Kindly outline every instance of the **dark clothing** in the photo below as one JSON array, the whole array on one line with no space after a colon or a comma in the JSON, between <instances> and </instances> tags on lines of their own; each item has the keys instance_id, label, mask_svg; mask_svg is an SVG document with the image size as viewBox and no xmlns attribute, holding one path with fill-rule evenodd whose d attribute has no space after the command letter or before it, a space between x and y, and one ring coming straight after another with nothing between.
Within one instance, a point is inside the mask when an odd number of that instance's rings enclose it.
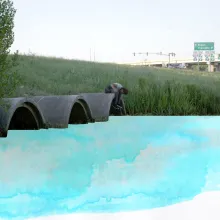
<instances>
[{"instance_id":1,"label":"dark clothing","mask_svg":"<svg viewBox=\"0 0 220 220\"><path fill-rule=\"evenodd\" d=\"M118 90L112 87L112 85L110 85L105 88L105 93L114 93L115 95L114 100L113 98L113 102L115 106L120 105L121 98L121 94L120 90Z\"/></svg>"},{"instance_id":2,"label":"dark clothing","mask_svg":"<svg viewBox=\"0 0 220 220\"><path fill-rule=\"evenodd\" d=\"M120 107L121 101L121 94L122 93L118 92L116 93L115 94L115 99L114 97L113 102L116 106L119 105Z\"/></svg>"},{"instance_id":3,"label":"dark clothing","mask_svg":"<svg viewBox=\"0 0 220 220\"><path fill-rule=\"evenodd\" d=\"M114 93L112 88L111 85L107 86L105 89L105 93Z\"/></svg>"}]
</instances>

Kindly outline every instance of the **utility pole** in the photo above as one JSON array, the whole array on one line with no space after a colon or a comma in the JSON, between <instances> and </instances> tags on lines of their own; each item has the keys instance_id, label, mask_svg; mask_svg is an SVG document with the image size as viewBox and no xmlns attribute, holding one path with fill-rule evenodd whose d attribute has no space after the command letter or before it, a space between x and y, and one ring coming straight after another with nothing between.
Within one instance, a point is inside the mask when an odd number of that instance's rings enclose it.
<instances>
[{"instance_id":1,"label":"utility pole","mask_svg":"<svg viewBox=\"0 0 220 220\"><path fill-rule=\"evenodd\" d=\"M92 51L91 47L90 49L90 62L94 61L95 63L96 56L95 49Z\"/></svg>"},{"instance_id":2,"label":"utility pole","mask_svg":"<svg viewBox=\"0 0 220 220\"><path fill-rule=\"evenodd\" d=\"M95 61L95 48L94 50L94 63Z\"/></svg>"}]
</instances>

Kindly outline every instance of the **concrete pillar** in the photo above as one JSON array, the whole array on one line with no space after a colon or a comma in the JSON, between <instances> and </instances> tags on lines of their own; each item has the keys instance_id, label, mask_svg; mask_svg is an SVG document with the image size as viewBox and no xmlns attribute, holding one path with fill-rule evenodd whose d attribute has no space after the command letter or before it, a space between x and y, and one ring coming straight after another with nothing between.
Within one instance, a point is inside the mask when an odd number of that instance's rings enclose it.
<instances>
[{"instance_id":1,"label":"concrete pillar","mask_svg":"<svg viewBox=\"0 0 220 220\"><path fill-rule=\"evenodd\" d=\"M208 63L208 72L214 72L214 68L215 68L214 64L210 63L209 65Z\"/></svg>"},{"instance_id":2,"label":"concrete pillar","mask_svg":"<svg viewBox=\"0 0 220 220\"><path fill-rule=\"evenodd\" d=\"M216 67L216 71L220 72L220 63L217 63Z\"/></svg>"}]
</instances>

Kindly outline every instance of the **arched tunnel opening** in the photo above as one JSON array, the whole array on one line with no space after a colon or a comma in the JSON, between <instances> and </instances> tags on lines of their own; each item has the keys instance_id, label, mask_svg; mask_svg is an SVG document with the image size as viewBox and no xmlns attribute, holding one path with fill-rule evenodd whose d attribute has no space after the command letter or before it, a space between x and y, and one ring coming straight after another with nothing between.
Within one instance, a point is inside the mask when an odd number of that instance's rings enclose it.
<instances>
[{"instance_id":1,"label":"arched tunnel opening","mask_svg":"<svg viewBox=\"0 0 220 220\"><path fill-rule=\"evenodd\" d=\"M17 108L12 117L10 122L9 129L10 130L36 130L40 129L40 127L38 119L35 114L31 109L31 108L26 107L22 106L22 107Z\"/></svg>"},{"instance_id":2,"label":"arched tunnel opening","mask_svg":"<svg viewBox=\"0 0 220 220\"><path fill-rule=\"evenodd\" d=\"M70 115L69 120L69 124L88 124L89 120L87 112L83 105L83 104L79 103L81 102L77 102L73 105Z\"/></svg>"}]
</instances>

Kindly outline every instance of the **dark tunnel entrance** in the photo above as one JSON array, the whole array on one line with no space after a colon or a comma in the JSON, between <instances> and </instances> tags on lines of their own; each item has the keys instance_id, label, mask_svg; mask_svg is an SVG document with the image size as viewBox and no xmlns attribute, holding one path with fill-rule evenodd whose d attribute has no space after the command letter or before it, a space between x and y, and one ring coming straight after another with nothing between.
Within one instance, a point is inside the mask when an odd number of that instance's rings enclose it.
<instances>
[{"instance_id":1,"label":"dark tunnel entrance","mask_svg":"<svg viewBox=\"0 0 220 220\"><path fill-rule=\"evenodd\" d=\"M9 127L9 130L38 130L39 128L39 124L38 120L35 116L34 112L30 111L32 110L26 107L20 107L18 108L17 108L13 115L13 116L11 119Z\"/></svg>"},{"instance_id":2,"label":"dark tunnel entrance","mask_svg":"<svg viewBox=\"0 0 220 220\"><path fill-rule=\"evenodd\" d=\"M69 120L69 124L87 124L89 120L88 117L87 113L85 109L81 103L77 102L73 105L71 112Z\"/></svg>"}]
</instances>

